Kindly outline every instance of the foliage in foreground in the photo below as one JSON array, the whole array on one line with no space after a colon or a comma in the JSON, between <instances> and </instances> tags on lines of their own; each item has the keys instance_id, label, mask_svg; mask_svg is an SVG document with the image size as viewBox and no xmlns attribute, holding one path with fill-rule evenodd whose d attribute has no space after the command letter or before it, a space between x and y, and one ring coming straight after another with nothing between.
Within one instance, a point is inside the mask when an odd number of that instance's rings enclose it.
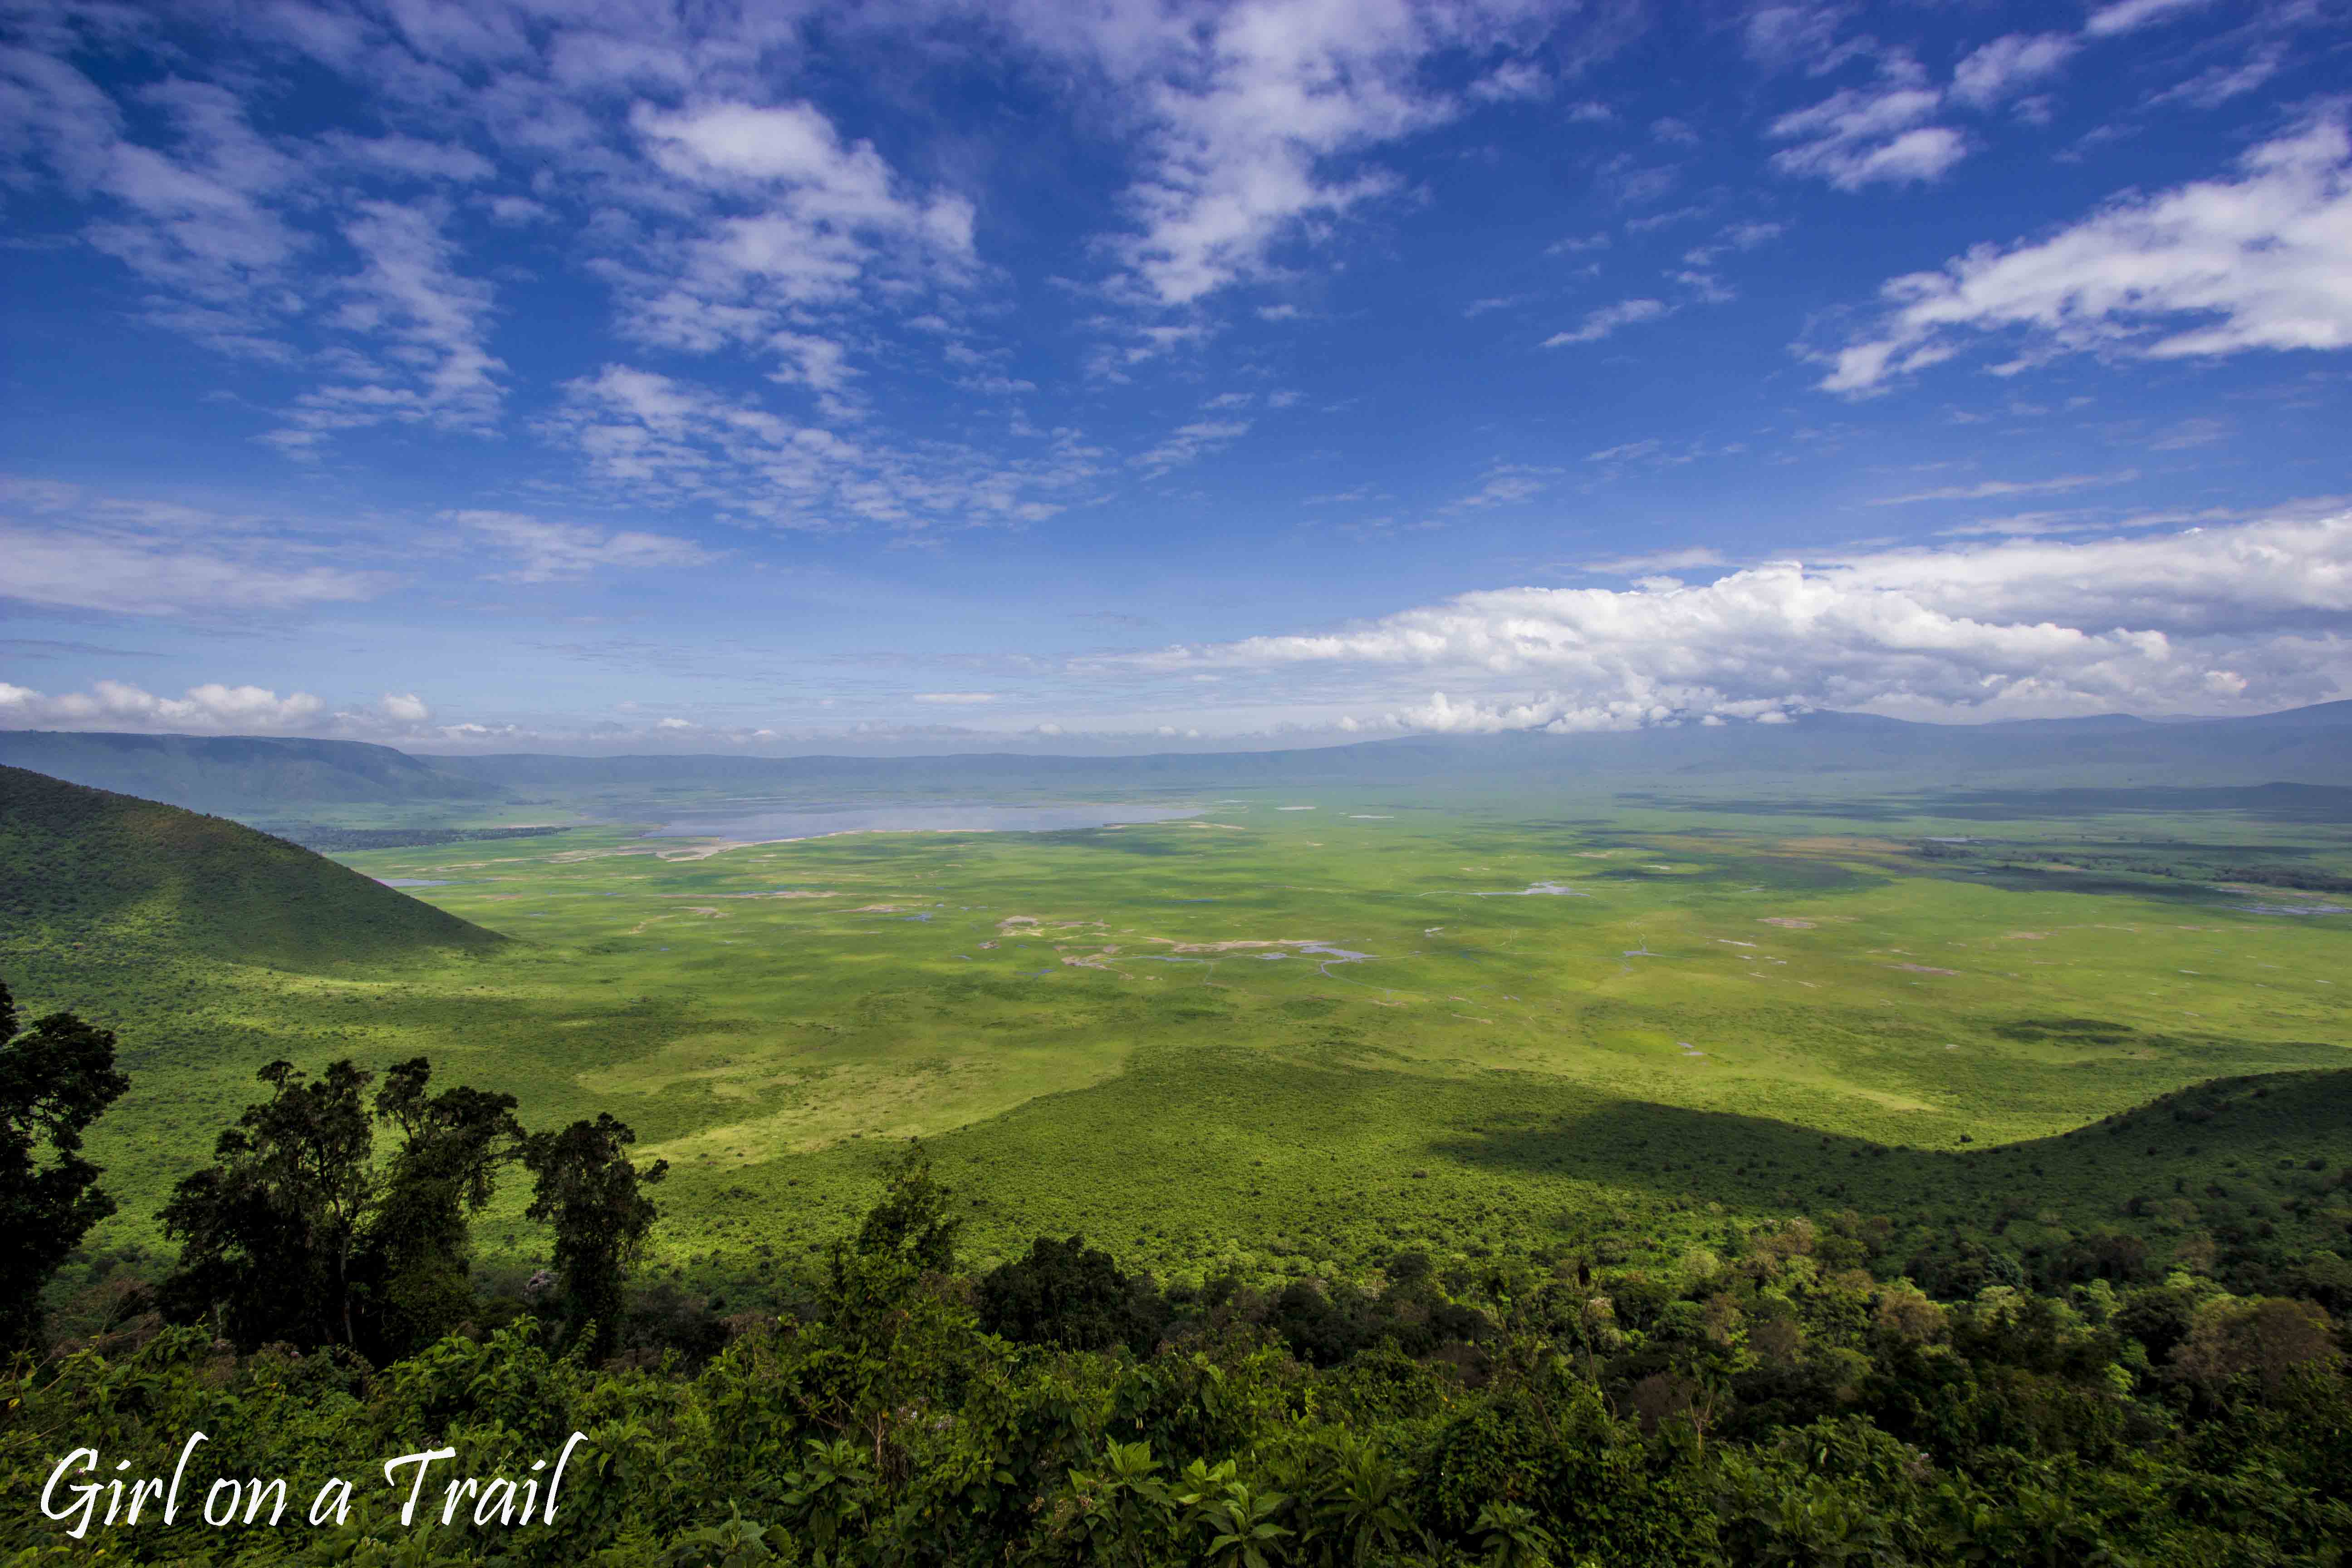
<instances>
[{"instance_id":1,"label":"foliage in foreground","mask_svg":"<svg viewBox=\"0 0 2352 1568\"><path fill-rule=\"evenodd\" d=\"M239 1563L670 1565L1085 1563L1152 1565L1886 1563L2337 1564L2352 1524L2352 1405L2336 1323L2316 1300L2241 1297L2190 1271L2124 1289L2099 1279L2049 1296L1999 1284L1951 1303L1867 1271L1866 1229L1796 1221L1691 1254L1671 1273L1560 1265L1464 1278L1402 1256L1377 1294L1296 1285L1271 1296L1227 1283L1161 1295L1078 1240L1045 1243L978 1281L954 1274L950 1200L913 1156L863 1227L835 1248L822 1293L803 1317L740 1316L709 1358L551 1352L532 1321L457 1332L379 1370L344 1348L238 1353L206 1329L140 1321L48 1363L20 1363L0 1432L1 1561ZM191 1498L215 1477L289 1479L284 1524L96 1523L77 1542L37 1507L51 1468L72 1447L160 1474L195 1429L212 1435L191 1470ZM504 1525L470 1492L441 1523L445 1479L520 1475L583 1432L553 1524ZM437 1446L455 1449L405 1530L382 1462ZM306 1502L331 1473L358 1483L349 1522L315 1530L300 1522Z\"/></svg>"}]
</instances>

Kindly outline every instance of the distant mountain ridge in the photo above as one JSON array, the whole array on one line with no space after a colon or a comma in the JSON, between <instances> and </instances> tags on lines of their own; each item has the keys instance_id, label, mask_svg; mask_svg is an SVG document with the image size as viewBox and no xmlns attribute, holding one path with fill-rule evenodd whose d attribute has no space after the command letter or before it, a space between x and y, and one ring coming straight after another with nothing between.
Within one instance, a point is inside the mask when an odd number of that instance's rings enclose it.
<instances>
[{"instance_id":1,"label":"distant mountain ridge","mask_svg":"<svg viewBox=\"0 0 2352 1568\"><path fill-rule=\"evenodd\" d=\"M403 959L427 951L487 950L507 940L299 847L223 818L68 783L18 768L0 766L0 952L79 947L94 950L110 963L137 964L187 955L307 971Z\"/></svg>"},{"instance_id":2,"label":"distant mountain ridge","mask_svg":"<svg viewBox=\"0 0 2352 1568\"><path fill-rule=\"evenodd\" d=\"M497 786L459 776L389 746L344 741L267 737L215 737L39 731L0 731L0 764L27 769L74 783L199 811L237 816L304 804L340 805L502 800L506 792Z\"/></svg>"},{"instance_id":3,"label":"distant mountain ridge","mask_svg":"<svg viewBox=\"0 0 2352 1568\"><path fill-rule=\"evenodd\" d=\"M1339 746L1246 752L1080 756L1000 752L907 757L503 753L415 756L384 746L338 741L0 731L0 761L98 787L249 819L283 822L311 807L337 805L462 807L511 803L526 793L599 796L596 810L660 806L649 797L667 788L724 786L780 793L876 792L942 797L991 792L1476 784L1512 789L1636 775L1711 781L1742 773L1806 775L1932 772L1958 784L1969 775L2100 772L2099 784L2235 786L2272 783L2334 784L2352 776L2352 700L2246 718L2149 721L2122 714L1948 726L1824 710L1780 723L1687 724L1629 731L1409 736Z\"/></svg>"}]
</instances>

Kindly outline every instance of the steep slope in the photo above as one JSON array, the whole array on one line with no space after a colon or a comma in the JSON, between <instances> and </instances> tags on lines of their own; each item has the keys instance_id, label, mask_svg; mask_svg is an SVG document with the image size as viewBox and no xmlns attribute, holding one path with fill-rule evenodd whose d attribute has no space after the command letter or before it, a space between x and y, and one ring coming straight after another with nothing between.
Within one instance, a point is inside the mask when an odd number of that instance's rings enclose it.
<instances>
[{"instance_id":1,"label":"steep slope","mask_svg":"<svg viewBox=\"0 0 2352 1568\"><path fill-rule=\"evenodd\" d=\"M498 785L452 775L392 747L341 741L244 737L208 737L20 731L0 732L0 764L30 769L58 779L196 810L247 816L285 814L289 807L327 805L492 801L506 798Z\"/></svg>"},{"instance_id":2,"label":"steep slope","mask_svg":"<svg viewBox=\"0 0 2352 1568\"><path fill-rule=\"evenodd\" d=\"M382 963L436 951L488 949L506 940L304 849L226 820L0 765L0 952L74 950L114 963L163 962L185 955L310 971L343 964Z\"/></svg>"}]
</instances>

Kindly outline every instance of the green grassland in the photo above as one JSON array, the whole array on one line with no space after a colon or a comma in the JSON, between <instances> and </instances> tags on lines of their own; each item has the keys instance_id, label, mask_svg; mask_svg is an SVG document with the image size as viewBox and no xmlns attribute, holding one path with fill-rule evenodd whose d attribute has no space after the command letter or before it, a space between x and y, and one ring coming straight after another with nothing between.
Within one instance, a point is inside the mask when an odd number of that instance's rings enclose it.
<instances>
[{"instance_id":1,"label":"green grassland","mask_svg":"<svg viewBox=\"0 0 2352 1568\"><path fill-rule=\"evenodd\" d=\"M2342 1247L2347 1199L2309 1173L2352 1163L2352 919L2310 889L2200 880L2200 867L2294 867L2317 883L2352 874L2352 834L2326 809L2132 809L2113 800L1976 799L1961 816L1901 791L1868 802L1688 795L1515 801L1245 792L1179 822L1061 833L873 834L758 845L644 838L633 826L346 853L338 858L504 941L434 940L352 963L309 952L91 942L50 921L14 920L0 941L0 972L33 1006L73 1005L121 1030L134 1089L91 1141L124 1207L100 1242L153 1247L152 1209L247 1100L262 1061L433 1058L438 1075L517 1094L534 1126L610 1109L675 1169L656 1240L661 1266L707 1285L801 1261L870 1201L877 1162L895 1141L919 1134L971 1205L968 1246L982 1261L1045 1231L1081 1231L1161 1276L1366 1276L1402 1246L1459 1258L1575 1247L1627 1257L1705 1244L1732 1219L1853 1208L1927 1231L1988 1221L2027 1251L2099 1226L2137 1231L2160 1249L2236 1226ZM491 1260L535 1251L516 1199L478 1231Z\"/></svg>"}]
</instances>

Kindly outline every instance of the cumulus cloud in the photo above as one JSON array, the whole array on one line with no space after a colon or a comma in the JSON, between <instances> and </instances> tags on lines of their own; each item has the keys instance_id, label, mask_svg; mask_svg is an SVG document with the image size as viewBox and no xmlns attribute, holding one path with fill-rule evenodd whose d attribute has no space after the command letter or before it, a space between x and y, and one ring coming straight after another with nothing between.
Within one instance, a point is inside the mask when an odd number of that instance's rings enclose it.
<instances>
[{"instance_id":1,"label":"cumulus cloud","mask_svg":"<svg viewBox=\"0 0 2352 1568\"><path fill-rule=\"evenodd\" d=\"M419 726L427 722L431 717L430 710L425 702L414 693L387 693L379 700L377 706L386 720L400 726Z\"/></svg>"},{"instance_id":2,"label":"cumulus cloud","mask_svg":"<svg viewBox=\"0 0 2352 1568\"><path fill-rule=\"evenodd\" d=\"M996 693L978 691L943 691L918 693L912 698L915 702L931 705L974 706L992 703L998 700Z\"/></svg>"},{"instance_id":3,"label":"cumulus cloud","mask_svg":"<svg viewBox=\"0 0 2352 1568\"><path fill-rule=\"evenodd\" d=\"M2352 512L2144 535L1886 551L1809 565L1781 561L1732 572L1699 587L1661 577L1629 591L1523 587L1470 594L1335 631L1171 647L1110 662L1170 677L1226 671L1328 671L1360 692L1418 683L1447 694L1389 710L1409 727L1580 729L1705 717L1748 718L1819 706L1957 719L2117 709L2157 712L2221 705L2277 706L2330 699L2352 688L2352 643L2342 631L2352 606ZM1601 570L1632 571L1655 561L1597 563Z\"/></svg>"},{"instance_id":4,"label":"cumulus cloud","mask_svg":"<svg viewBox=\"0 0 2352 1568\"><path fill-rule=\"evenodd\" d=\"M1854 395L1952 357L1977 333L2014 331L2026 340L2020 356L1995 369L2006 373L2059 354L2096 351L2163 359L2226 355L2252 350L2336 349L2352 345L2352 148L2341 118L2324 118L2245 153L2236 180L2200 182L2143 196L2128 195L2048 239L2010 247L1979 247L1936 271L1895 277L1880 290L1889 308L1866 334L1837 353L1823 389Z\"/></svg>"},{"instance_id":5,"label":"cumulus cloud","mask_svg":"<svg viewBox=\"0 0 2352 1568\"><path fill-rule=\"evenodd\" d=\"M101 679L85 691L50 695L0 680L0 727L55 727L77 730L103 729L171 732L240 732L284 731L307 726L325 710L320 698L296 691L282 697L266 688L208 683L190 688L182 698L163 698L129 683Z\"/></svg>"}]
</instances>

